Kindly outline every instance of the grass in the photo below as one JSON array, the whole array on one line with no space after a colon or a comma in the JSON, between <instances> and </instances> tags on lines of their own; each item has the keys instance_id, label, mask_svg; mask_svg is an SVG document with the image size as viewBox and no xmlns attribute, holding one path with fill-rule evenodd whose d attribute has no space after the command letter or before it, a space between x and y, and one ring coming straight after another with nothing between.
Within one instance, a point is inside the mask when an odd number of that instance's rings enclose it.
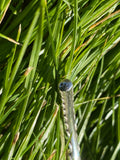
<instances>
[{"instance_id":1,"label":"grass","mask_svg":"<svg viewBox=\"0 0 120 160\"><path fill-rule=\"evenodd\" d=\"M74 88L74 105L76 113L76 121L78 128L78 142L80 146L80 151L82 160L120 160L120 87L119 83L120 79L120 48L119 44L120 38L120 2L117 0L102 1L98 0L87 1L79 0L72 1L64 0L55 1L35 0L28 1L4 0L0 2L0 160L16 160L20 159L29 160L37 159L46 160L57 160L66 159L65 152L69 143L65 143L65 136L61 111L61 104L60 95L58 89L58 85L61 79L68 78L73 82Z\"/></svg>"}]
</instances>

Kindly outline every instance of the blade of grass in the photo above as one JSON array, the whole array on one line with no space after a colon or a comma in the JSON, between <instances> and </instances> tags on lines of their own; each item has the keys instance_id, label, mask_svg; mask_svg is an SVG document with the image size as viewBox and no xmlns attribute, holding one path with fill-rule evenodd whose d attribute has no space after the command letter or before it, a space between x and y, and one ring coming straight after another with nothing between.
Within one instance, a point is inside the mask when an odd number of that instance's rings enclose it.
<instances>
[{"instance_id":1,"label":"blade of grass","mask_svg":"<svg viewBox=\"0 0 120 160\"><path fill-rule=\"evenodd\" d=\"M7 88L8 83L10 74L11 72L12 66L14 62L14 58L16 51L17 47L17 43L13 49L13 53L12 56L9 61L8 64L6 73L5 82L5 88ZM17 36L16 41L19 41L20 36L21 32L21 25L19 25L18 33Z\"/></svg>"},{"instance_id":2,"label":"blade of grass","mask_svg":"<svg viewBox=\"0 0 120 160\"><path fill-rule=\"evenodd\" d=\"M14 152L15 147L16 143L13 143L14 138L17 133L19 133L19 129L22 122L22 121L27 105L30 94L31 88L31 83L26 89L25 93L27 96L23 103L23 105L20 112L16 125L14 131L11 136L12 136L10 145L8 150L8 154L6 155L9 160L11 159ZM22 48L17 61L14 67L13 72L12 72L10 81L9 86L10 84L9 89L13 81L19 66L22 60L22 58L24 54L28 44L33 30L39 17L39 7L35 14L35 16L30 27L30 28L26 37L26 40Z\"/></svg>"},{"instance_id":3,"label":"blade of grass","mask_svg":"<svg viewBox=\"0 0 120 160\"><path fill-rule=\"evenodd\" d=\"M33 160L37 153L40 148L44 142L49 136L50 132L51 132L56 120L57 114L59 108L57 107L55 111L52 116L52 119L48 127L45 131L43 135L39 141L36 147L31 154L29 158L29 160Z\"/></svg>"},{"instance_id":4,"label":"blade of grass","mask_svg":"<svg viewBox=\"0 0 120 160\"><path fill-rule=\"evenodd\" d=\"M71 64L73 59L73 55L75 50L77 38L78 38L77 35L77 30L78 16L78 1L76 0L74 2L74 21L73 25L74 23L73 28L73 38L72 45L71 49L70 56L65 67L66 69L67 78L70 79L71 75Z\"/></svg>"},{"instance_id":5,"label":"blade of grass","mask_svg":"<svg viewBox=\"0 0 120 160\"><path fill-rule=\"evenodd\" d=\"M1 114L3 110L3 108L6 102L6 99L8 95L10 89L14 79L19 67L21 62L24 55L29 42L30 38L32 34L32 32L34 28L37 21L39 15L39 11L37 9L35 16L31 25L29 29L28 33L26 37L25 42L23 46L24 47L22 47L17 60L13 69L11 75L9 82L9 86L8 84L7 88L4 89L1 100L0 113Z\"/></svg>"},{"instance_id":6,"label":"blade of grass","mask_svg":"<svg viewBox=\"0 0 120 160\"><path fill-rule=\"evenodd\" d=\"M115 149L113 154L110 160L115 160L120 149L120 142L119 142Z\"/></svg>"},{"instance_id":7,"label":"blade of grass","mask_svg":"<svg viewBox=\"0 0 120 160\"><path fill-rule=\"evenodd\" d=\"M34 120L33 118L30 124L29 129L29 130L24 139L17 152L15 157L14 158L15 160L19 160L22 159L23 155L22 153L23 153L27 146L32 134L33 134L33 131L34 129L39 116L42 108L44 105L44 101L45 103L44 99L42 103L40 106L41 101L39 101L39 103L37 105L35 110L33 111L36 112L34 118ZM48 89L47 87L46 89Z\"/></svg>"}]
</instances>

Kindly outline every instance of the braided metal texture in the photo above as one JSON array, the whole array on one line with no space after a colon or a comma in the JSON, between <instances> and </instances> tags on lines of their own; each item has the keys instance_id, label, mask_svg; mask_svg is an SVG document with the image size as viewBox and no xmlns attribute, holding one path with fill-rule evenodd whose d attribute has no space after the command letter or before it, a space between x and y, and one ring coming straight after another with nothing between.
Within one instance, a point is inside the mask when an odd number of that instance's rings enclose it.
<instances>
[{"instance_id":1,"label":"braided metal texture","mask_svg":"<svg viewBox=\"0 0 120 160\"><path fill-rule=\"evenodd\" d=\"M62 105L64 120L64 124L66 133L69 139L71 135L71 140L70 140L68 153L69 153L68 159L71 160L81 160L80 157L79 151L80 151L77 141L77 136L75 122L75 116L73 104L73 85L71 81L66 79L67 80L62 81L59 85L59 89L61 94L62 101Z\"/></svg>"}]
</instances>

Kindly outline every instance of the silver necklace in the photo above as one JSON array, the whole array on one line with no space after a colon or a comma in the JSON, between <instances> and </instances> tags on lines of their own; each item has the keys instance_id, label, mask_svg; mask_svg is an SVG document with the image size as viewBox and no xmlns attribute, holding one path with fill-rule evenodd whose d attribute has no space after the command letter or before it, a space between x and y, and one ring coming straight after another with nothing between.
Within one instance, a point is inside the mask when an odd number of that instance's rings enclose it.
<instances>
[{"instance_id":1,"label":"silver necklace","mask_svg":"<svg viewBox=\"0 0 120 160\"><path fill-rule=\"evenodd\" d=\"M59 89L61 94L62 101L62 105L64 120L64 122L66 133L69 139L71 136L71 139L69 145L69 159L72 160L81 160L79 152L80 151L77 139L77 136L75 124L75 115L73 105L73 85L71 81L67 79L63 80L59 85Z\"/></svg>"}]
</instances>

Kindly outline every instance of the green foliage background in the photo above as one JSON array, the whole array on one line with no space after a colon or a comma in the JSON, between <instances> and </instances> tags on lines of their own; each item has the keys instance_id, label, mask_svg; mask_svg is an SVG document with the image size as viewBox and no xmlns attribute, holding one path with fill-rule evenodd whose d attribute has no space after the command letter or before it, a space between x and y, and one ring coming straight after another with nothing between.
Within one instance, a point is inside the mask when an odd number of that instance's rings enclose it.
<instances>
[{"instance_id":1,"label":"green foliage background","mask_svg":"<svg viewBox=\"0 0 120 160\"><path fill-rule=\"evenodd\" d=\"M0 3L0 160L21 160L33 160L59 160L66 159L65 152L67 148L63 126L60 95L59 96L58 85L61 79L68 78L73 82L74 88L74 105L76 113L76 121L78 128L78 142L80 146L81 160L120 160L120 110L119 106L120 102L120 42L120 1L118 0L55 0L29 0L2 0Z\"/></svg>"}]
</instances>

